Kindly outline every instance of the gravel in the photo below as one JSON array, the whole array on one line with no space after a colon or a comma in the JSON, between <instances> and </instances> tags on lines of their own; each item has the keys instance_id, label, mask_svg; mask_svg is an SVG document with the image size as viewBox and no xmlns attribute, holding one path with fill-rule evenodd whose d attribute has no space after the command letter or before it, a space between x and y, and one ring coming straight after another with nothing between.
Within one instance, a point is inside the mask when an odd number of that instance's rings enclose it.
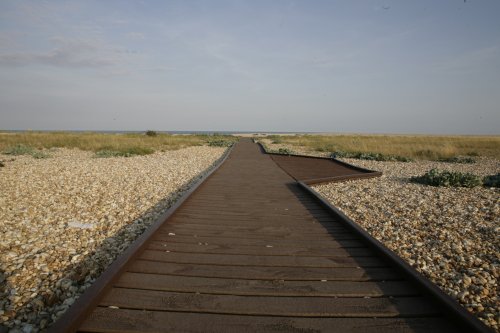
<instances>
[{"instance_id":1,"label":"gravel","mask_svg":"<svg viewBox=\"0 0 500 333\"><path fill-rule=\"evenodd\" d=\"M51 153L51 158L37 159L27 156L12 157L0 154L0 160L5 165L0 170L0 304L0 333L10 328L12 332L35 332L48 326L65 312L78 297L120 253L160 215L203 173L213 166L226 149L202 146L127 158L95 158L92 153L78 150L58 149Z\"/></svg>"},{"instance_id":2,"label":"gravel","mask_svg":"<svg viewBox=\"0 0 500 333\"><path fill-rule=\"evenodd\" d=\"M500 173L500 161L489 158L478 158L478 163L469 165L422 161L408 163L367 161L351 159L345 159L346 162L370 169L382 171L384 175L379 178L352 181L314 186L317 191L361 226L454 298L486 324L498 331L500 323L500 307L498 282L500 274L500 190L496 188L454 188L434 187L407 182L409 177L423 174L431 168L473 173L482 176Z\"/></svg>"}]
</instances>

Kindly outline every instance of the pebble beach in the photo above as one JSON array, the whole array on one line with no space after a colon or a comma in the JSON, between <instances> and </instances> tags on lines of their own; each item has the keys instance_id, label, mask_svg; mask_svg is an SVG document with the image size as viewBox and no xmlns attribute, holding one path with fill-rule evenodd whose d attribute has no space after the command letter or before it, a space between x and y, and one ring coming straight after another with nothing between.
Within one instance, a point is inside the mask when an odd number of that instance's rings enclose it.
<instances>
[{"instance_id":1,"label":"pebble beach","mask_svg":"<svg viewBox=\"0 0 500 333\"><path fill-rule=\"evenodd\" d=\"M10 156L0 154L4 166L0 168L0 303L0 332L36 332L44 329L61 316L78 297L120 253L169 207L195 181L212 167L223 155L225 148L198 146L134 157L95 158L93 153L79 150L57 149L50 152L51 158L35 159L30 156Z\"/></svg>"}]
</instances>

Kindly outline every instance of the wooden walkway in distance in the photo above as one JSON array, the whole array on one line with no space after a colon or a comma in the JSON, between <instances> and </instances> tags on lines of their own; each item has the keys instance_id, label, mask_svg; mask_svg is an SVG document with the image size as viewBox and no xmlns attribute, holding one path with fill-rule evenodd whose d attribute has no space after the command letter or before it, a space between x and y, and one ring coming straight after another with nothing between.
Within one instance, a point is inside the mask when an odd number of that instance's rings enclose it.
<instances>
[{"instance_id":1,"label":"wooden walkway in distance","mask_svg":"<svg viewBox=\"0 0 500 333\"><path fill-rule=\"evenodd\" d=\"M458 332L462 329L454 325L431 298L425 295L399 270L365 244L360 237L340 223L308 194L267 155L249 140L242 140L236 146L224 164L187 199L184 203L148 240L144 249L135 255L100 297L97 306L88 309L86 317L79 325L78 331L85 332L406 332ZM65 327L64 316L56 329Z\"/></svg>"}]
</instances>

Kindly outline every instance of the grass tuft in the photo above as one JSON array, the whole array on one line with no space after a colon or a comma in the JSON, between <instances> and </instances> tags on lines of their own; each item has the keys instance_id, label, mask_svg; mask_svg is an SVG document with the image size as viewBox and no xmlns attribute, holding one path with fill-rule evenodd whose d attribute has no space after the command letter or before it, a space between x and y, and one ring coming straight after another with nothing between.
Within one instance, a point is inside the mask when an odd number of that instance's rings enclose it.
<instances>
[{"instance_id":1,"label":"grass tuft","mask_svg":"<svg viewBox=\"0 0 500 333\"><path fill-rule=\"evenodd\" d=\"M453 157L438 159L439 162L453 163L462 164L472 164L476 163L476 159L469 157L455 156Z\"/></svg>"},{"instance_id":2,"label":"grass tuft","mask_svg":"<svg viewBox=\"0 0 500 333\"><path fill-rule=\"evenodd\" d=\"M154 150L150 149L151 148L137 147L129 147L131 148L127 148L119 150L114 150L107 148L100 150L99 150L95 153L95 157L101 158L118 157L126 157L139 156L146 155L154 153Z\"/></svg>"},{"instance_id":3,"label":"grass tuft","mask_svg":"<svg viewBox=\"0 0 500 333\"><path fill-rule=\"evenodd\" d=\"M381 153L365 152L354 152L336 151L331 154L331 157L336 158L352 158L365 160L384 161L389 161L410 162L414 159L406 157L397 155L386 155Z\"/></svg>"}]
</instances>

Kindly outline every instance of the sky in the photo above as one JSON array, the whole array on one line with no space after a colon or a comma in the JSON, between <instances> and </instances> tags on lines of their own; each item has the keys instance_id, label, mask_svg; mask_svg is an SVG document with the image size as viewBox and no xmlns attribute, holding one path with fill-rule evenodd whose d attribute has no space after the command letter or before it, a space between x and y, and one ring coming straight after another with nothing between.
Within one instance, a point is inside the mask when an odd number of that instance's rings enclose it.
<instances>
[{"instance_id":1,"label":"sky","mask_svg":"<svg viewBox=\"0 0 500 333\"><path fill-rule=\"evenodd\" d=\"M347 0L343 1L299 0L114 1L45 1L1 0L0 5L0 130L101 130L270 131L453 134L500 134L500 0Z\"/></svg>"}]
</instances>

